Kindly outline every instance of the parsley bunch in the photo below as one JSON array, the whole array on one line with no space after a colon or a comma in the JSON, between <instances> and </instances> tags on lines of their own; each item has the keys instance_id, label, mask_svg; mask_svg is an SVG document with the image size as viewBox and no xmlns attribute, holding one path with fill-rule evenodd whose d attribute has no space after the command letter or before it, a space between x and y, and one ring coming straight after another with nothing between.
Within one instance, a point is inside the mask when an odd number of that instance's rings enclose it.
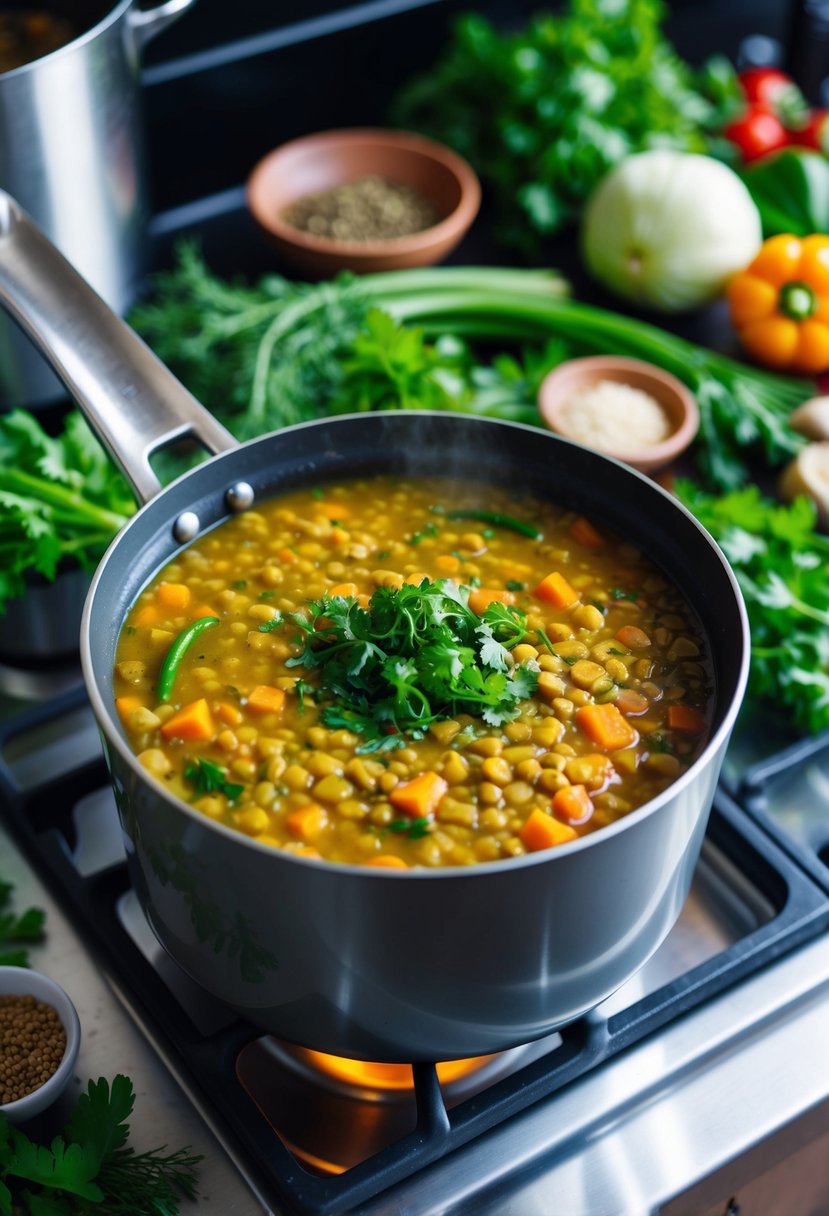
<instances>
[{"instance_id":1,"label":"parsley bunch","mask_svg":"<svg viewBox=\"0 0 829 1216\"><path fill-rule=\"evenodd\" d=\"M679 497L720 544L733 569L745 598L752 634L750 685L753 692L774 709L788 711L792 721L803 730L816 732L829 727L829 539L815 531L814 504L802 497L787 507L763 496L754 484L721 497L708 494L689 481L679 481L675 487Z\"/></svg>"},{"instance_id":2,"label":"parsley bunch","mask_svg":"<svg viewBox=\"0 0 829 1216\"><path fill-rule=\"evenodd\" d=\"M310 603L307 612L290 614L286 618L300 627L303 652L288 663L318 673L319 696L328 699L320 714L325 725L348 728L365 737L361 752L387 750L403 745L406 735L418 739L432 723L466 712L495 726L516 718L522 702L535 692L538 670L528 663L515 664L509 650L526 636L524 613L493 602L479 618L468 606L469 588L449 580L423 581L419 586L405 585L398 589L378 587L365 610L353 597L324 597Z\"/></svg>"},{"instance_id":3,"label":"parsley bunch","mask_svg":"<svg viewBox=\"0 0 829 1216\"><path fill-rule=\"evenodd\" d=\"M67 1123L64 1135L55 1136L48 1147L34 1142L0 1113L0 1216L27 1213L31 1216L177 1216L180 1196L196 1199L196 1168L201 1159L184 1149L166 1155L159 1149L139 1154L126 1143L134 1100L132 1081L124 1075L115 1076L111 1086L104 1078L89 1083Z\"/></svg>"}]
</instances>

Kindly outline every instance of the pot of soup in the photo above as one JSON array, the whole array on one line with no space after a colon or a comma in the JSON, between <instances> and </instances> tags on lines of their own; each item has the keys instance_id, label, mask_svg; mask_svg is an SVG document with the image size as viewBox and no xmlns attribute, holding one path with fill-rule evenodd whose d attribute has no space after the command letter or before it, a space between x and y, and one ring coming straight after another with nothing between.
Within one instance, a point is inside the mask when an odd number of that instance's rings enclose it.
<instances>
[{"instance_id":1,"label":"pot of soup","mask_svg":"<svg viewBox=\"0 0 829 1216\"><path fill-rule=\"evenodd\" d=\"M452 415L415 412L352 416L304 424L237 446L120 319L116 318L8 198L0 222L0 299L43 350L146 502L104 556L86 601L81 642L85 680L103 739L137 892L156 935L180 966L210 992L278 1037L332 1053L390 1061L445 1059L497 1051L544 1035L600 1003L639 968L669 932L686 898L728 738L745 688L749 639L742 600L726 559L692 516L653 481L590 449L532 428ZM187 433L218 454L160 492L147 459L154 449Z\"/></svg>"}]
</instances>

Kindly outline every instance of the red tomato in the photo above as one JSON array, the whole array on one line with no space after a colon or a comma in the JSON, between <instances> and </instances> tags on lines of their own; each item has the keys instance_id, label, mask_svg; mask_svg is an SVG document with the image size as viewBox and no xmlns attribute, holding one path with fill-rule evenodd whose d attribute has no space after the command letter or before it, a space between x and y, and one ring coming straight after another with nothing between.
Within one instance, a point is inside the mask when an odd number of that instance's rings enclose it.
<instances>
[{"instance_id":1,"label":"red tomato","mask_svg":"<svg viewBox=\"0 0 829 1216\"><path fill-rule=\"evenodd\" d=\"M775 99L782 90L788 91L797 87L789 76L777 69L769 67L755 67L746 70L739 75L740 84L747 101L753 105L759 104L770 108L774 106Z\"/></svg>"},{"instance_id":2,"label":"red tomato","mask_svg":"<svg viewBox=\"0 0 829 1216\"><path fill-rule=\"evenodd\" d=\"M788 145L790 141L790 135L775 114L760 106L753 106L740 118L729 124L724 131L726 137L738 146L744 163L749 163Z\"/></svg>"},{"instance_id":3,"label":"red tomato","mask_svg":"<svg viewBox=\"0 0 829 1216\"><path fill-rule=\"evenodd\" d=\"M811 111L806 127L792 135L792 141L798 145L814 149L829 155L829 110L824 109Z\"/></svg>"}]
</instances>

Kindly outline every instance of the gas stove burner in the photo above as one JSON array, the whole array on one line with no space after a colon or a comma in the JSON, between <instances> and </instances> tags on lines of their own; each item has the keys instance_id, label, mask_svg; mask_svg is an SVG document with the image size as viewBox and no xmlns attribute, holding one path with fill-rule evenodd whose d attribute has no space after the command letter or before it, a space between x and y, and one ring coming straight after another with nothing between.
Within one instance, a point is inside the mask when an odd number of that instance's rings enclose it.
<instances>
[{"instance_id":1,"label":"gas stove burner","mask_svg":"<svg viewBox=\"0 0 829 1216\"><path fill-rule=\"evenodd\" d=\"M240 1083L288 1150L305 1166L320 1174L341 1174L401 1140L415 1130L418 1112L413 1066L348 1059L300 1047L265 1036L245 1046L238 1056L236 1070ZM561 1046L561 1036L555 1032L544 1039L495 1054L439 1063L435 1066L443 1101L448 1110L479 1094Z\"/></svg>"}]
</instances>

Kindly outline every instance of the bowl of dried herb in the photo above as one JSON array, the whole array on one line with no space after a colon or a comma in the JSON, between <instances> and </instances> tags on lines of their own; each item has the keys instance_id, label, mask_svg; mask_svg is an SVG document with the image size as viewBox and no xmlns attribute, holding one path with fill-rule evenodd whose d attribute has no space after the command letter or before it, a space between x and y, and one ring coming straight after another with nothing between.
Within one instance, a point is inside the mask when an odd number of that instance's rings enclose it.
<instances>
[{"instance_id":1,"label":"bowl of dried herb","mask_svg":"<svg viewBox=\"0 0 829 1216\"><path fill-rule=\"evenodd\" d=\"M312 134L285 144L267 154L254 168L247 181L247 200L250 211L283 262L308 277L325 277L343 270L366 273L434 264L446 257L466 233L478 213L481 195L479 181L469 164L448 147L414 133L379 129L343 129Z\"/></svg>"},{"instance_id":2,"label":"bowl of dried herb","mask_svg":"<svg viewBox=\"0 0 829 1216\"><path fill-rule=\"evenodd\" d=\"M24 967L0 966L0 1113L14 1123L24 1122L45 1110L62 1094L72 1076L80 1045L80 1024L75 1006L64 989L46 975Z\"/></svg>"}]
</instances>

